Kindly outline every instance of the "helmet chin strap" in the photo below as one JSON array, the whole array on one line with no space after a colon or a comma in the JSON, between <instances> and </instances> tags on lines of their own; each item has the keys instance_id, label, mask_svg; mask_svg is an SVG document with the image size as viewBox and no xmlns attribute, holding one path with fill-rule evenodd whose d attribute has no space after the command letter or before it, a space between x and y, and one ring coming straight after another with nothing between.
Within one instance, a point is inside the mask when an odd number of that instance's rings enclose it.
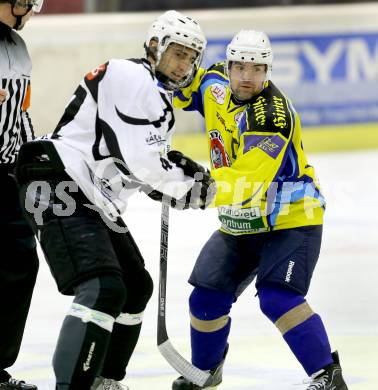
<instances>
[{"instance_id":1,"label":"helmet chin strap","mask_svg":"<svg viewBox=\"0 0 378 390\"><path fill-rule=\"evenodd\" d=\"M163 73L157 69L158 64L160 59L157 52L157 48L155 47L149 47L145 44L144 43L144 48L146 52L146 56L152 58L154 62L151 66L157 80L161 83L169 90L173 90L172 85L172 80L167 76Z\"/></svg>"},{"instance_id":2,"label":"helmet chin strap","mask_svg":"<svg viewBox=\"0 0 378 390\"><path fill-rule=\"evenodd\" d=\"M176 89L173 85L173 80L172 80L167 76L161 72L157 70L155 70L155 76L159 82L161 82L168 90L172 90Z\"/></svg>"},{"instance_id":3,"label":"helmet chin strap","mask_svg":"<svg viewBox=\"0 0 378 390\"><path fill-rule=\"evenodd\" d=\"M32 7L30 4L27 8L27 11L22 15L17 15L14 13L15 1L12 1L11 4L11 10L13 17L17 18L16 19L16 22L13 27L13 29L18 30L22 23L22 20L24 16L25 16L31 11Z\"/></svg>"},{"instance_id":4,"label":"helmet chin strap","mask_svg":"<svg viewBox=\"0 0 378 390\"><path fill-rule=\"evenodd\" d=\"M156 49L154 49L150 47L149 47L145 44L144 43L144 47L146 54L147 59L149 57L150 57L154 60L155 64L157 62Z\"/></svg>"}]
</instances>

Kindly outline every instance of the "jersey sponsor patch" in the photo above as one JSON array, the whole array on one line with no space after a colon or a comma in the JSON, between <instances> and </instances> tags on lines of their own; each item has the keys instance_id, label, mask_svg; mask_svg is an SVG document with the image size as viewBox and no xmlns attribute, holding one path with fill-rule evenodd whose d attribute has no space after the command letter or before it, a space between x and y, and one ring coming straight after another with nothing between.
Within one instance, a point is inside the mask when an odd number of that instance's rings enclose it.
<instances>
[{"instance_id":1,"label":"jersey sponsor patch","mask_svg":"<svg viewBox=\"0 0 378 390\"><path fill-rule=\"evenodd\" d=\"M238 234L253 233L266 230L261 214L259 207L243 208L234 207L230 206L223 206L218 208L218 217L222 224L222 230L226 231L232 234Z\"/></svg>"},{"instance_id":2,"label":"jersey sponsor patch","mask_svg":"<svg viewBox=\"0 0 378 390\"><path fill-rule=\"evenodd\" d=\"M267 105L268 107L267 99L262 96L259 96L256 100L256 102L252 104L252 108L255 120L257 125L260 126L264 127L266 123L267 117L266 118L267 112Z\"/></svg>"},{"instance_id":3,"label":"jersey sponsor patch","mask_svg":"<svg viewBox=\"0 0 378 390\"><path fill-rule=\"evenodd\" d=\"M216 83L212 85L210 90L212 95L215 97L217 103L219 104L223 104L225 100L226 94L226 87L223 85L219 83Z\"/></svg>"},{"instance_id":4,"label":"jersey sponsor patch","mask_svg":"<svg viewBox=\"0 0 378 390\"><path fill-rule=\"evenodd\" d=\"M273 158L276 159L281 151L285 145L285 141L278 135L273 136L251 135L245 135L244 140L244 146L243 153L247 153L250 150L256 147L258 148Z\"/></svg>"},{"instance_id":5,"label":"jersey sponsor patch","mask_svg":"<svg viewBox=\"0 0 378 390\"><path fill-rule=\"evenodd\" d=\"M287 128L288 125L287 120L287 111L286 111L283 98L278 96L273 96L273 102L274 110L272 114L273 118L273 124L277 127L281 129Z\"/></svg>"},{"instance_id":6,"label":"jersey sponsor patch","mask_svg":"<svg viewBox=\"0 0 378 390\"><path fill-rule=\"evenodd\" d=\"M224 142L220 132L217 130L213 130L209 132L210 140L210 152L212 165L214 169L220 168L226 166L226 167L231 165L231 161L225 149Z\"/></svg>"},{"instance_id":7,"label":"jersey sponsor patch","mask_svg":"<svg viewBox=\"0 0 378 390\"><path fill-rule=\"evenodd\" d=\"M153 133L150 131L148 136L145 139L147 145L151 146L157 144L158 146L162 145L165 141L165 139L162 139L161 135L156 133Z\"/></svg>"}]
</instances>

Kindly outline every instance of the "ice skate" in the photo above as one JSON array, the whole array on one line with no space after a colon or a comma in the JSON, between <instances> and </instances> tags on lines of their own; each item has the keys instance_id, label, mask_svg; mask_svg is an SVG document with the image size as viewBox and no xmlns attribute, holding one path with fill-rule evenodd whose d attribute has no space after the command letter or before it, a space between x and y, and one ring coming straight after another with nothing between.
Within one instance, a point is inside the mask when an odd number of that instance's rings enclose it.
<instances>
[{"instance_id":1,"label":"ice skate","mask_svg":"<svg viewBox=\"0 0 378 390\"><path fill-rule=\"evenodd\" d=\"M201 387L194 384L182 376L180 376L173 382L172 386L172 390L195 390L202 389L211 390L215 390L219 387L217 387L220 382L216 383L215 383L209 387Z\"/></svg>"},{"instance_id":2,"label":"ice skate","mask_svg":"<svg viewBox=\"0 0 378 390\"><path fill-rule=\"evenodd\" d=\"M307 390L349 390L342 376L342 370L340 364L339 357L337 351L332 353L333 363L327 366L319 373L315 374Z\"/></svg>"},{"instance_id":3,"label":"ice skate","mask_svg":"<svg viewBox=\"0 0 378 390\"><path fill-rule=\"evenodd\" d=\"M130 388L125 385L123 385L119 382L112 379L109 379L101 377L97 377L94 382L91 388L91 390L130 390L128 389Z\"/></svg>"},{"instance_id":4,"label":"ice skate","mask_svg":"<svg viewBox=\"0 0 378 390\"><path fill-rule=\"evenodd\" d=\"M1 378L2 382L0 382L0 390L37 390L37 386L30 384L24 382L26 381L18 380L17 380L11 377L12 376L5 371L1 371Z\"/></svg>"}]
</instances>

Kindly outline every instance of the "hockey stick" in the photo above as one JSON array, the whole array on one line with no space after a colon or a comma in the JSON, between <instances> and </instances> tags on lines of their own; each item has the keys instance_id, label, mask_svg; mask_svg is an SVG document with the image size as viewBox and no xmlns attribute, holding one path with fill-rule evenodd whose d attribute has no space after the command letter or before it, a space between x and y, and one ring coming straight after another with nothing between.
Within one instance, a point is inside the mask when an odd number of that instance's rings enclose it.
<instances>
[{"instance_id":1,"label":"hockey stick","mask_svg":"<svg viewBox=\"0 0 378 390\"><path fill-rule=\"evenodd\" d=\"M190 363L176 351L169 340L166 327L166 294L167 272L168 242L169 218L169 205L163 201L162 203L161 222L160 262L158 310L157 337L157 344L160 352L170 365L174 368L187 379L197 385L203 387L210 385L212 380L211 374L203 371L194 366Z\"/></svg>"}]
</instances>

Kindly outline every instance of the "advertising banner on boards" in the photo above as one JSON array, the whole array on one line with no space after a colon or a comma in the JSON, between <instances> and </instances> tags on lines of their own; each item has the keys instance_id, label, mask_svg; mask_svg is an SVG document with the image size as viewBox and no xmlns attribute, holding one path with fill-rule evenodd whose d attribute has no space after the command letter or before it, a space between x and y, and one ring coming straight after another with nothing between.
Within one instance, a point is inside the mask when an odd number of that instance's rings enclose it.
<instances>
[{"instance_id":1,"label":"advertising banner on boards","mask_svg":"<svg viewBox=\"0 0 378 390\"><path fill-rule=\"evenodd\" d=\"M371 33L294 35L270 35L274 55L272 81L290 98L301 117L302 124L306 126L314 126L372 122L378 122L378 32ZM232 37L219 39L209 39L204 65L208 66L216 62L224 60L227 46Z\"/></svg>"}]
</instances>

